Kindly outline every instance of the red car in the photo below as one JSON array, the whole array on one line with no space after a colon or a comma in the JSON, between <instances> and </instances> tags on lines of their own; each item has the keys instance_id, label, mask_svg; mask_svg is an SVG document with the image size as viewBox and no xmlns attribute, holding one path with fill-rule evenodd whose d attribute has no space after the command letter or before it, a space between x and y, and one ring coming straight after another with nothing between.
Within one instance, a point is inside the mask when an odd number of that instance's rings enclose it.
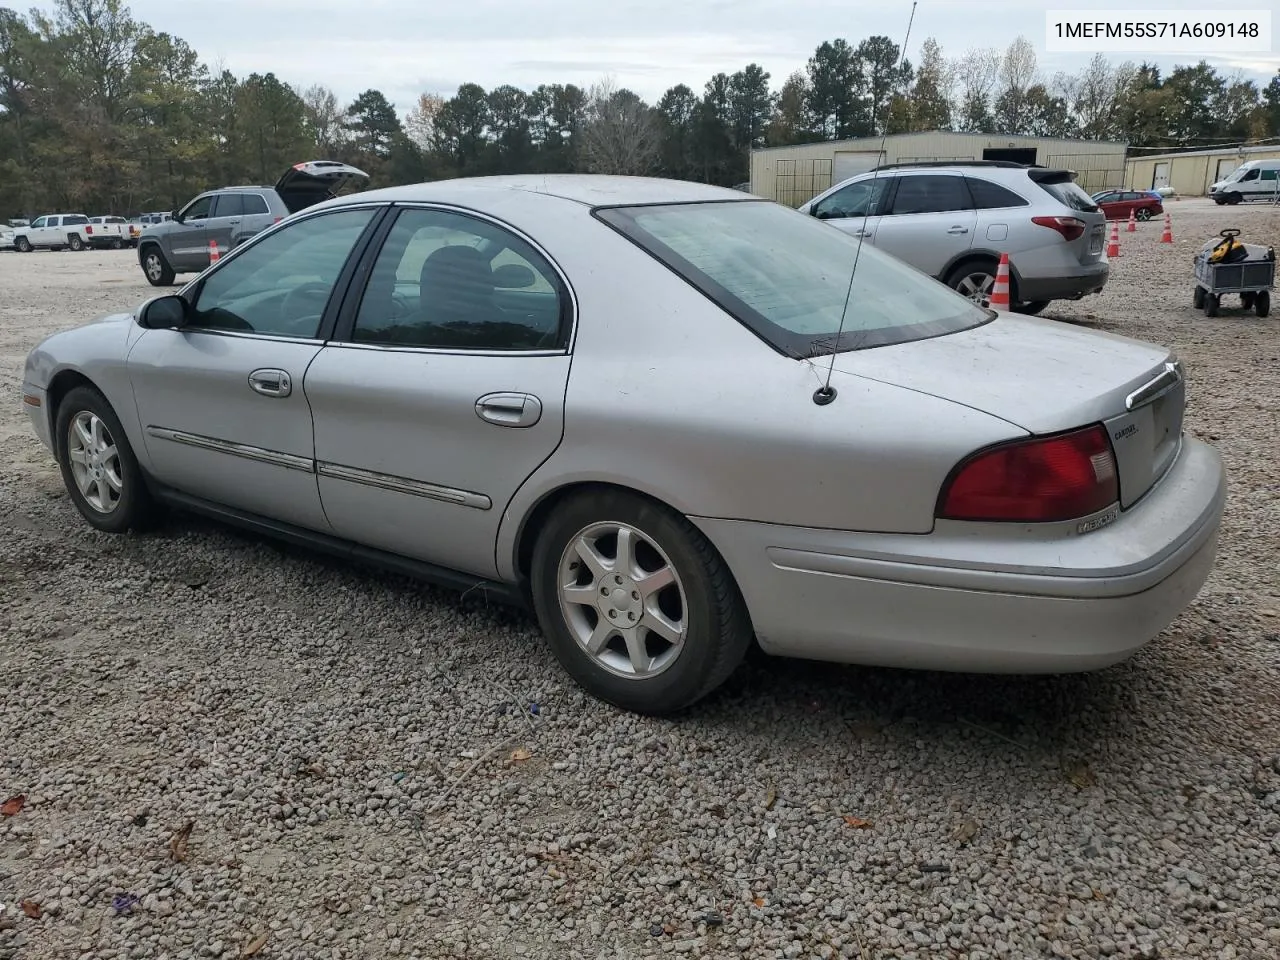
<instances>
[{"instance_id":1,"label":"red car","mask_svg":"<svg viewBox=\"0 0 1280 960\"><path fill-rule=\"evenodd\" d=\"M1108 220L1128 220L1131 210L1138 221L1145 221L1164 213L1162 202L1158 196L1146 191L1110 191L1094 195L1093 200L1103 211Z\"/></svg>"}]
</instances>

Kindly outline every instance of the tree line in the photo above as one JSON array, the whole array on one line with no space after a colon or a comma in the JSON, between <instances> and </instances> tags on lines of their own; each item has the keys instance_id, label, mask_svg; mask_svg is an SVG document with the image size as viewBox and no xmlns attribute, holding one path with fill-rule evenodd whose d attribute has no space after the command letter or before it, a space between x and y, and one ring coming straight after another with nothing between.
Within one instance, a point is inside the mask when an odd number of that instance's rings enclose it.
<instances>
[{"instance_id":1,"label":"tree line","mask_svg":"<svg viewBox=\"0 0 1280 960\"><path fill-rule=\"evenodd\" d=\"M1238 75L1225 76L1203 61L1164 73L1152 64L1114 63L1100 55L1077 72L1044 76L1030 42L1020 36L1006 49L974 49L950 58L932 37L923 43L917 65L888 37L827 41L775 90L769 73L756 63L711 77L700 90L676 84L654 104L606 79L588 87L550 82L529 90L464 83L448 98L426 92L402 115L380 90L370 88L346 105L326 86L297 87L269 72L242 76L208 66L187 42L136 20L122 0L59 0L52 15L0 9L0 218L61 211L125 213L173 208L203 189L239 183L273 183L286 167L302 159L337 159L368 171L375 186L481 174L581 171L657 175L728 185L746 181L752 148L934 129L1127 141L1144 150L1189 148L1280 138L1280 70L1264 89Z\"/></svg>"}]
</instances>

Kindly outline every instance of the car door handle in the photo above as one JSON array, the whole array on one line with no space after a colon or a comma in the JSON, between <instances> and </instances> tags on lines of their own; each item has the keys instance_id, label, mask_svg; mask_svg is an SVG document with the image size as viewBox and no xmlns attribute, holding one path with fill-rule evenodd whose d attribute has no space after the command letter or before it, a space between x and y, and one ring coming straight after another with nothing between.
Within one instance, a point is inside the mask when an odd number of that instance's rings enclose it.
<instances>
[{"instance_id":1,"label":"car door handle","mask_svg":"<svg viewBox=\"0 0 1280 960\"><path fill-rule=\"evenodd\" d=\"M874 235L874 231L862 229L852 232L853 237L870 238Z\"/></svg>"},{"instance_id":2,"label":"car door handle","mask_svg":"<svg viewBox=\"0 0 1280 960\"><path fill-rule=\"evenodd\" d=\"M964 234L969 232L969 228L961 226L954 226L947 231L948 234Z\"/></svg>"},{"instance_id":3,"label":"car door handle","mask_svg":"<svg viewBox=\"0 0 1280 960\"><path fill-rule=\"evenodd\" d=\"M249 386L256 392L268 397L281 398L289 396L291 392L291 379L287 371L276 369L260 369L252 372L248 378Z\"/></svg>"},{"instance_id":4,"label":"car door handle","mask_svg":"<svg viewBox=\"0 0 1280 960\"><path fill-rule=\"evenodd\" d=\"M476 401L475 407L478 417L493 424L510 427L530 427L539 421L542 411L542 404L538 398L530 394L502 392L484 395Z\"/></svg>"}]
</instances>

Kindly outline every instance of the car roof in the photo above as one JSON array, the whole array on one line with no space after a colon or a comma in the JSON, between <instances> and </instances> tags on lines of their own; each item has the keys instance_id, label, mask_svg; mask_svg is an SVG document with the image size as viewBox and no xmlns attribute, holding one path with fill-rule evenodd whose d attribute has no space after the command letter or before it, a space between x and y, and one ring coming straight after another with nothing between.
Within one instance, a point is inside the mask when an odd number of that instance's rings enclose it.
<instances>
[{"instance_id":1,"label":"car roof","mask_svg":"<svg viewBox=\"0 0 1280 960\"><path fill-rule=\"evenodd\" d=\"M460 178L384 188L354 193L328 201L318 206L332 207L358 202L474 202L503 195L526 193L546 195L589 206L625 205L724 200L739 202L761 202L756 198L732 189L673 179L589 174L548 174L544 175L508 175Z\"/></svg>"}]
</instances>

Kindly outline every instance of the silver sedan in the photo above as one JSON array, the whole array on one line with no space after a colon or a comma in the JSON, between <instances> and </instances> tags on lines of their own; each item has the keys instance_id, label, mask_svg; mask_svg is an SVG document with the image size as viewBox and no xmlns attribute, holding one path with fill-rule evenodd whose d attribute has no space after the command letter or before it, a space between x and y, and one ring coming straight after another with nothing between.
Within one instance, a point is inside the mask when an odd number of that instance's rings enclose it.
<instances>
[{"instance_id":1,"label":"silver sedan","mask_svg":"<svg viewBox=\"0 0 1280 960\"><path fill-rule=\"evenodd\" d=\"M1219 453L1183 433L1184 371L1166 348L1041 320L987 311L895 259L803 214L740 192L675 181L566 175L467 179L371 191L320 204L283 221L216 263L178 292L47 338L27 357L21 398L36 433L58 460L71 500L94 528L117 533L146 524L162 505L176 505L347 556L530 605L561 665L592 694L630 710L662 714L684 708L724 682L754 640L768 654L896 667L1026 673L1090 671L1127 658L1171 622L1197 594L1213 566L1226 483Z\"/></svg>"}]
</instances>

